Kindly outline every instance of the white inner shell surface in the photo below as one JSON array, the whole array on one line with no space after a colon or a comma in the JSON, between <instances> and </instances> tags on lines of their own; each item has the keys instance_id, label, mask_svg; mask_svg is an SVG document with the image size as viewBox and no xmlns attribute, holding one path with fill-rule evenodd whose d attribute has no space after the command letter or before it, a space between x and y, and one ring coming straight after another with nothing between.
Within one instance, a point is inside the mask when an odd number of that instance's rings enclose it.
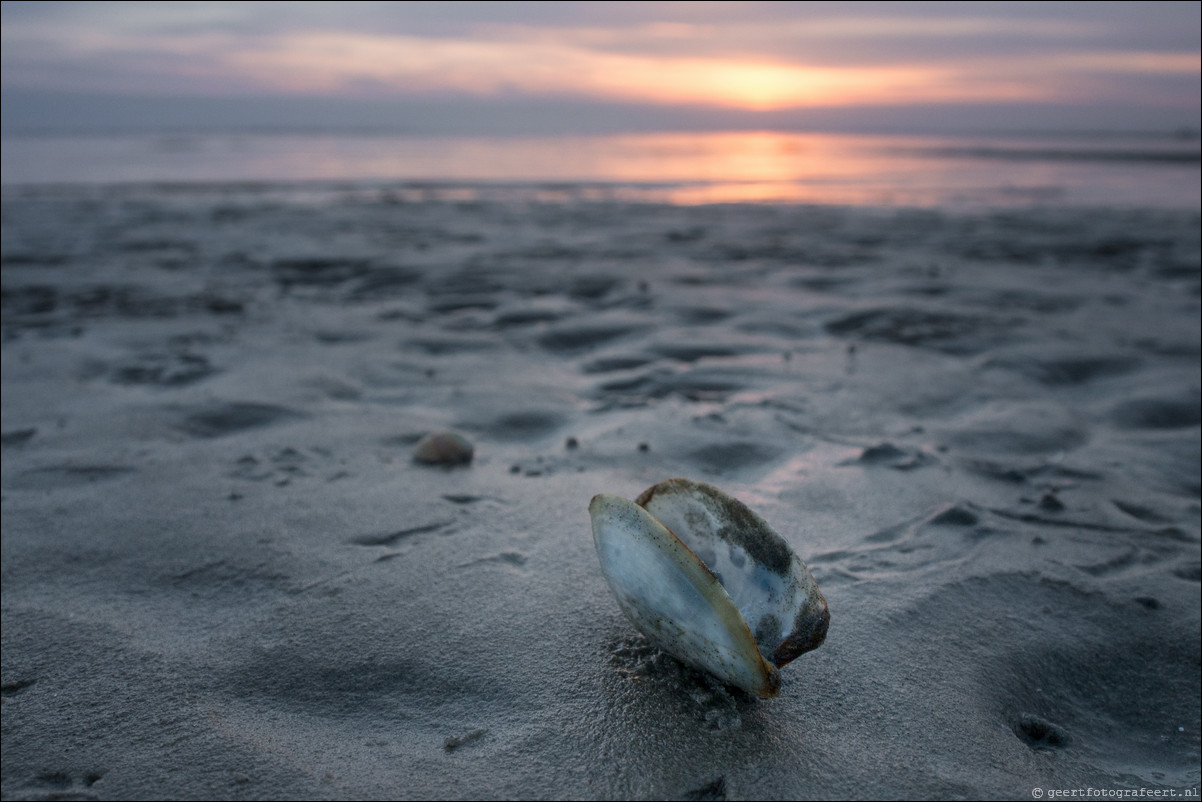
<instances>
[{"instance_id":1,"label":"white inner shell surface","mask_svg":"<svg viewBox=\"0 0 1202 802\"><path fill-rule=\"evenodd\" d=\"M825 603L809 570L775 531L757 515L740 502L707 485L689 480L672 479L650 488L637 500L651 515L679 538L717 577L743 616L765 658L772 662L777 649L791 633L808 629L810 620L825 613ZM787 660L775 662L778 667L786 664Z\"/></svg>"},{"instance_id":2,"label":"white inner shell surface","mask_svg":"<svg viewBox=\"0 0 1202 802\"><path fill-rule=\"evenodd\" d=\"M730 595L697 558L676 536L638 504L617 496L603 494L595 497L590 505L595 543L603 572L625 614L658 648L759 696L775 696L779 690L779 676L775 667L763 659L748 627Z\"/></svg>"}]
</instances>

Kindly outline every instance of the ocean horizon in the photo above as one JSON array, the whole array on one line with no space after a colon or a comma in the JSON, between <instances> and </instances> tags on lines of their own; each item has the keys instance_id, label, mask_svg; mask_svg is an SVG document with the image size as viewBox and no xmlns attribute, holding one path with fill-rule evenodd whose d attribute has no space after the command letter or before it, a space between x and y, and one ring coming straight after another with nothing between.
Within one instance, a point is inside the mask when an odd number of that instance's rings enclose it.
<instances>
[{"instance_id":1,"label":"ocean horizon","mask_svg":"<svg viewBox=\"0 0 1202 802\"><path fill-rule=\"evenodd\" d=\"M672 132L545 136L421 136L392 131L332 132L319 130L211 131L182 129L92 133L44 131L6 132L0 142L4 191L59 185L222 185L385 189L406 200L446 199L591 200L692 204L745 202L942 207L1060 205L1198 209L1202 204L1199 137L1195 131L1154 135L1079 133L980 135L881 135L763 131Z\"/></svg>"}]
</instances>

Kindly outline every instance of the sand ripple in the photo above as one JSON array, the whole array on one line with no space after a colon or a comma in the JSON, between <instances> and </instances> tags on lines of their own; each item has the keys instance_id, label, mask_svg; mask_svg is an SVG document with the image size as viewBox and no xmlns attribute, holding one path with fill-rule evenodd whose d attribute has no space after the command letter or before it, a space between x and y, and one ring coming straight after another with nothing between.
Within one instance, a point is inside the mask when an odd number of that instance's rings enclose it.
<instances>
[{"instance_id":1,"label":"sand ripple","mask_svg":"<svg viewBox=\"0 0 1202 802\"><path fill-rule=\"evenodd\" d=\"M2 249L4 798L728 798L1029 798L1032 787L1196 788L1199 754L1200 247L1197 213L1058 209L957 211L748 205L679 207L609 202L400 201L387 188L208 187L6 190ZM831 605L828 643L785 669L780 699L756 702L658 653L627 625L598 571L585 508L595 492L636 493L671 475L710 479L751 504L808 560ZM414 442L453 427L475 444L472 464L447 472L412 463Z\"/></svg>"}]
</instances>

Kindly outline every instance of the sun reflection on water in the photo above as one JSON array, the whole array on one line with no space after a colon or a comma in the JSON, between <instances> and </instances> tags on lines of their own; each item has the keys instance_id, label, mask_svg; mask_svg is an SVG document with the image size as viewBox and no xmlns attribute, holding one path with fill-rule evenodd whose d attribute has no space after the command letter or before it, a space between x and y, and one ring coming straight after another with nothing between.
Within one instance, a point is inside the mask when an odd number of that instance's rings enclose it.
<instances>
[{"instance_id":1,"label":"sun reflection on water","mask_svg":"<svg viewBox=\"0 0 1202 802\"><path fill-rule=\"evenodd\" d=\"M510 138L427 138L396 135L252 134L131 135L83 137L6 137L3 141L3 182L6 186L57 183L247 183L344 182L373 186L385 185L406 199L518 198L538 201L603 200L688 204L766 202L895 205L1079 203L1126 203L1198 208L1200 189L1197 141L1024 143L925 137L869 136L759 131Z\"/></svg>"}]
</instances>

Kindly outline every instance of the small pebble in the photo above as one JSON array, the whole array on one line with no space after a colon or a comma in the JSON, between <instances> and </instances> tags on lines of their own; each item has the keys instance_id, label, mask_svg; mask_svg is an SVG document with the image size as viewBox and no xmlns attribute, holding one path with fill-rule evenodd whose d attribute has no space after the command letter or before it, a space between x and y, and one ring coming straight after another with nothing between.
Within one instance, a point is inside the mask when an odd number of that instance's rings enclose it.
<instances>
[{"instance_id":1,"label":"small pebble","mask_svg":"<svg viewBox=\"0 0 1202 802\"><path fill-rule=\"evenodd\" d=\"M645 442L640 442L638 445L638 450L641 452L645 452L649 451L649 444Z\"/></svg>"},{"instance_id":2,"label":"small pebble","mask_svg":"<svg viewBox=\"0 0 1202 802\"><path fill-rule=\"evenodd\" d=\"M417 443L412 457L416 462L433 465L458 465L470 463L474 455L474 446L464 436L452 431L442 431L428 434Z\"/></svg>"},{"instance_id":3,"label":"small pebble","mask_svg":"<svg viewBox=\"0 0 1202 802\"><path fill-rule=\"evenodd\" d=\"M573 449L577 448L579 444L577 439L573 436L569 436L565 442L565 447L568 449Z\"/></svg>"}]
</instances>

